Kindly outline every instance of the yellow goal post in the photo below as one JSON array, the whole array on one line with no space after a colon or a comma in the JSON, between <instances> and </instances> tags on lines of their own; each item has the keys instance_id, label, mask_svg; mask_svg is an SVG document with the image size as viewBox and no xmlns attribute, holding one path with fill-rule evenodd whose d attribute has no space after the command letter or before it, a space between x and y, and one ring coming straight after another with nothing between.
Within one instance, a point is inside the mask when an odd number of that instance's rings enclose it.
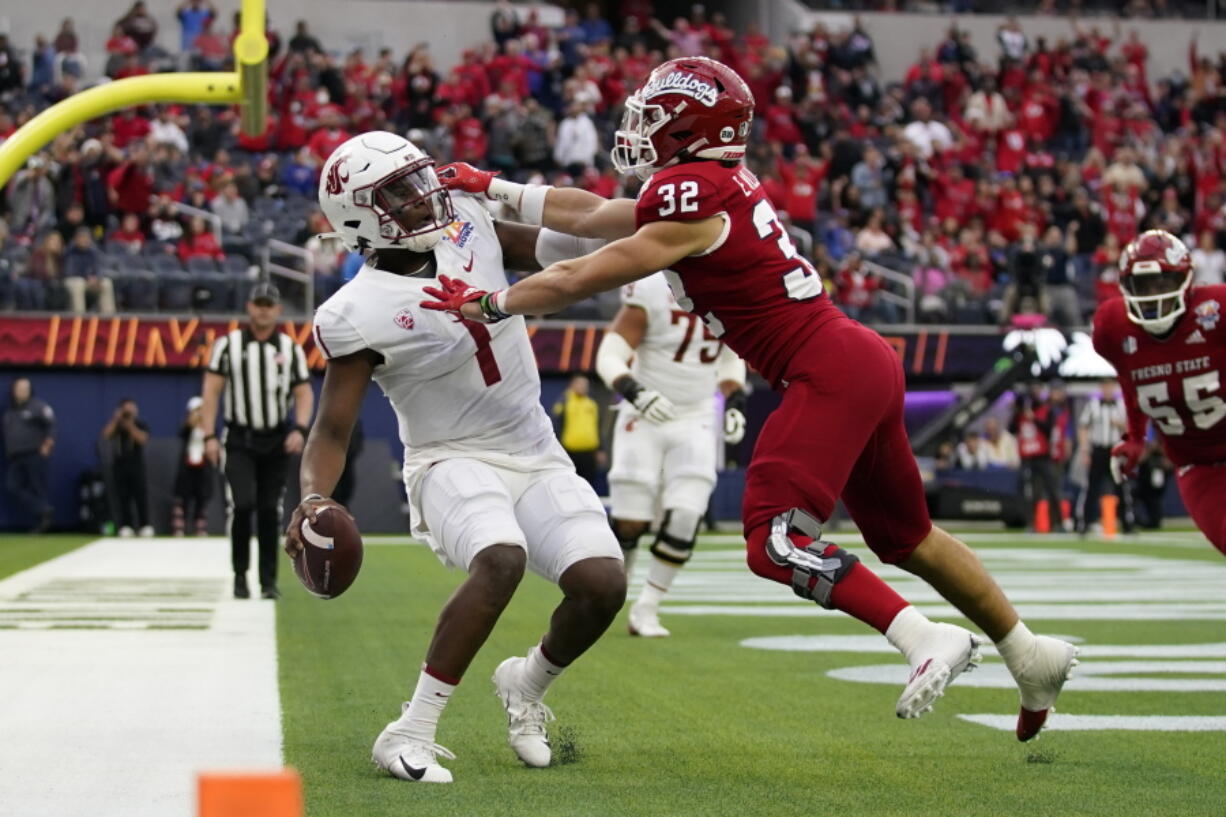
<instances>
[{"instance_id":1,"label":"yellow goal post","mask_svg":"<svg viewBox=\"0 0 1226 817\"><path fill-rule=\"evenodd\" d=\"M241 127L244 133L254 136L263 133L267 120L267 67L268 43L265 34L265 0L242 0L240 32L234 43L235 70L230 72L198 72L153 74L122 79L102 84L73 95L43 111L20 128L0 146L0 187L4 186L23 164L58 135L82 123L124 108L153 103L190 103L214 105L241 104Z\"/></svg>"}]
</instances>

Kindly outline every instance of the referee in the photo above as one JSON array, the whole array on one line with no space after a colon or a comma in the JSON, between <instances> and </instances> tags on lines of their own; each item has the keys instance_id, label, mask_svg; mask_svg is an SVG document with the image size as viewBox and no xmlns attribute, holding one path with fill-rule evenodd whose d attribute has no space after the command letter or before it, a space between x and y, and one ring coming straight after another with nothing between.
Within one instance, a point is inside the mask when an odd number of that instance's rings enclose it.
<instances>
[{"instance_id":1,"label":"referee","mask_svg":"<svg viewBox=\"0 0 1226 817\"><path fill-rule=\"evenodd\" d=\"M1118 383L1112 379L1103 379L1100 394L1090 399L1081 412L1078 423L1079 448L1083 464L1087 467L1087 478L1076 507L1077 531L1084 536L1097 519L1104 481L1110 480L1111 449L1120 441L1127 427L1126 410L1120 397ZM1134 528L1134 516L1128 483L1115 485L1115 492L1119 498L1120 518L1124 532L1131 533Z\"/></svg>"},{"instance_id":2,"label":"referee","mask_svg":"<svg viewBox=\"0 0 1226 817\"><path fill-rule=\"evenodd\" d=\"M304 351L290 336L275 329L281 310L279 290L268 282L255 285L246 306L249 324L215 340L203 382L201 416L205 435L205 454L209 461L218 464L224 443L227 511L231 542L235 598L250 597L246 576L250 563L251 514L254 509L259 543L259 577L263 599L279 599L276 579L283 497L291 454L301 453L312 414L313 396ZM221 442L215 433L219 401L224 390L224 430Z\"/></svg>"}]
</instances>

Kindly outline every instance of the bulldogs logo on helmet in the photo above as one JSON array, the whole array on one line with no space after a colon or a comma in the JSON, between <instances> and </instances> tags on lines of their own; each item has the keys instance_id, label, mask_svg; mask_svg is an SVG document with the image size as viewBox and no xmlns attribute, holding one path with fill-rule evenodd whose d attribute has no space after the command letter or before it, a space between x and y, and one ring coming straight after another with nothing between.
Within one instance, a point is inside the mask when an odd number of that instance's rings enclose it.
<instances>
[{"instance_id":1,"label":"bulldogs logo on helmet","mask_svg":"<svg viewBox=\"0 0 1226 817\"><path fill-rule=\"evenodd\" d=\"M319 199L322 210L348 250L397 249L424 252L431 250L445 237L445 229L455 218L449 194L441 187L434 170L434 161L409 141L393 133L374 130L352 138L337 148L329 158L321 174Z\"/></svg>"},{"instance_id":2,"label":"bulldogs logo on helmet","mask_svg":"<svg viewBox=\"0 0 1226 817\"><path fill-rule=\"evenodd\" d=\"M611 161L621 173L635 172L644 179L656 170L688 158L739 161L744 154L754 107L753 93L737 73L720 62L704 57L690 57L671 60L660 65L651 73L644 85L627 99L621 128L616 131Z\"/></svg>"},{"instance_id":3,"label":"bulldogs logo on helmet","mask_svg":"<svg viewBox=\"0 0 1226 817\"><path fill-rule=\"evenodd\" d=\"M1163 230L1150 230L1141 234L1128 245L1120 255L1119 285L1124 298L1129 319L1153 334L1163 334L1170 330L1187 309L1186 292L1192 281L1192 260L1187 248L1177 237Z\"/></svg>"}]
</instances>

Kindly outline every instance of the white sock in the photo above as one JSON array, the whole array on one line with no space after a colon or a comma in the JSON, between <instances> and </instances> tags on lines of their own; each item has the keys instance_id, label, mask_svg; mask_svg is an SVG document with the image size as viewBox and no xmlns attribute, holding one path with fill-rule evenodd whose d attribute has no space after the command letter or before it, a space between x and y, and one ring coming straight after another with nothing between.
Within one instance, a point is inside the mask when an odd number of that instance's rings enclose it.
<instances>
[{"instance_id":1,"label":"white sock","mask_svg":"<svg viewBox=\"0 0 1226 817\"><path fill-rule=\"evenodd\" d=\"M439 719L456 686L440 680L422 669L412 698L399 719L404 731L413 738L428 743L434 743Z\"/></svg>"},{"instance_id":2,"label":"white sock","mask_svg":"<svg viewBox=\"0 0 1226 817\"><path fill-rule=\"evenodd\" d=\"M653 558L645 583L636 602L636 606L645 606L657 609L664 595L668 592L676 576L681 569L681 565L664 561L658 558Z\"/></svg>"},{"instance_id":3,"label":"white sock","mask_svg":"<svg viewBox=\"0 0 1226 817\"><path fill-rule=\"evenodd\" d=\"M541 700L549 687L563 671L565 667L557 665L547 659L542 652L540 645L536 645L529 651L524 667L524 672L522 678L522 690L526 698L535 701Z\"/></svg>"},{"instance_id":4,"label":"white sock","mask_svg":"<svg viewBox=\"0 0 1226 817\"><path fill-rule=\"evenodd\" d=\"M908 605L901 610L891 622L885 633L887 640L906 657L910 660L910 656L919 644L932 622L912 606Z\"/></svg>"},{"instance_id":5,"label":"white sock","mask_svg":"<svg viewBox=\"0 0 1226 817\"><path fill-rule=\"evenodd\" d=\"M1021 668L1032 653L1035 643L1035 636L1020 619L1006 636L996 643L997 650L1012 674L1016 675L1017 671Z\"/></svg>"}]
</instances>

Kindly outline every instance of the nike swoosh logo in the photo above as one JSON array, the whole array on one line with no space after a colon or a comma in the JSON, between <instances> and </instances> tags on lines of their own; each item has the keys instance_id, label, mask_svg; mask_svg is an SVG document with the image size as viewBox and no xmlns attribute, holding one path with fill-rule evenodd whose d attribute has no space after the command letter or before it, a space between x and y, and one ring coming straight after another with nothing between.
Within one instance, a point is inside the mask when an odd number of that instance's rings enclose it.
<instances>
[{"instance_id":1,"label":"nike swoosh logo","mask_svg":"<svg viewBox=\"0 0 1226 817\"><path fill-rule=\"evenodd\" d=\"M932 663L932 659L927 659L911 673L908 683L910 683L927 670Z\"/></svg>"},{"instance_id":2,"label":"nike swoosh logo","mask_svg":"<svg viewBox=\"0 0 1226 817\"><path fill-rule=\"evenodd\" d=\"M470 257L469 261L463 268L465 272L471 272L474 263L475 257L475 253L470 250Z\"/></svg>"},{"instance_id":3,"label":"nike swoosh logo","mask_svg":"<svg viewBox=\"0 0 1226 817\"><path fill-rule=\"evenodd\" d=\"M425 767L418 769L411 766L405 761L403 757L399 757L402 766L408 775L415 781L420 781L424 775L426 771Z\"/></svg>"}]
</instances>

